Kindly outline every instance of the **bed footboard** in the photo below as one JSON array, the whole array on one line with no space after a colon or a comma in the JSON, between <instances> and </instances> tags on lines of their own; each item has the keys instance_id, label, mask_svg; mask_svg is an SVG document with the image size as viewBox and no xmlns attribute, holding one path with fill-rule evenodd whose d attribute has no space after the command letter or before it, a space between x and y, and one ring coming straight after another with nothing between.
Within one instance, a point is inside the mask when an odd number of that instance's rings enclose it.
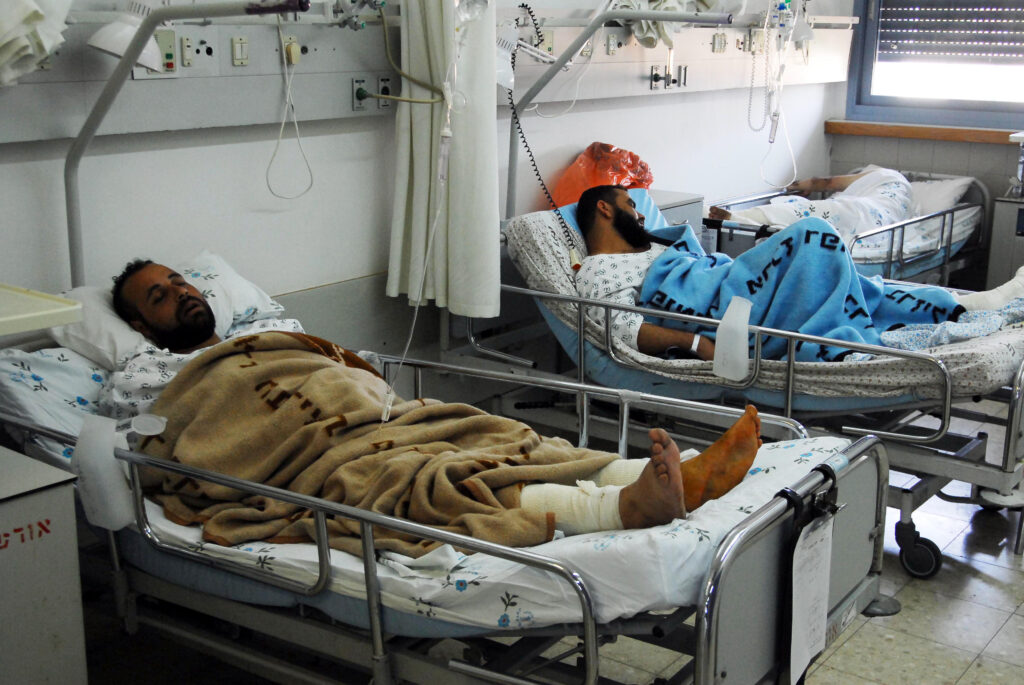
<instances>
[{"instance_id":1,"label":"bed footboard","mask_svg":"<svg viewBox=\"0 0 1024 685\"><path fill-rule=\"evenodd\" d=\"M881 441L869 436L852 445L836 463L835 480L821 472L813 472L791 489L800 497L799 504L780 495L733 530L719 548L702 592L697 624L699 637L695 663L696 683L752 683L766 680L786 682L790 660L789 621L792 617L794 536L799 534L800 509L808 509L817 499L830 498L840 508L832 515L832 546L830 556L827 616L824 639L826 646L877 598L884 525L884 493L888 480L887 456ZM750 631L750 625L777 626L777 630ZM899 611L895 600L889 600L888 612ZM794 683L803 669L791 675Z\"/></svg>"}]
</instances>

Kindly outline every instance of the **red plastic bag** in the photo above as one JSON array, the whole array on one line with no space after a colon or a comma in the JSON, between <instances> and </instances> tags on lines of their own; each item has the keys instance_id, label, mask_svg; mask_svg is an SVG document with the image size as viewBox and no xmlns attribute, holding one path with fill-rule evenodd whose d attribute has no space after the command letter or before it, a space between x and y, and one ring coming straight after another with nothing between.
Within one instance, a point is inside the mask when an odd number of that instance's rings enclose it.
<instances>
[{"instance_id":1,"label":"red plastic bag","mask_svg":"<svg viewBox=\"0 0 1024 685\"><path fill-rule=\"evenodd\" d=\"M640 159L636 153L601 142L594 142L587 147L568 168L559 179L552 194L557 205L562 206L576 202L584 190L595 186L616 184L631 188L649 188L654 178L647 163Z\"/></svg>"}]
</instances>

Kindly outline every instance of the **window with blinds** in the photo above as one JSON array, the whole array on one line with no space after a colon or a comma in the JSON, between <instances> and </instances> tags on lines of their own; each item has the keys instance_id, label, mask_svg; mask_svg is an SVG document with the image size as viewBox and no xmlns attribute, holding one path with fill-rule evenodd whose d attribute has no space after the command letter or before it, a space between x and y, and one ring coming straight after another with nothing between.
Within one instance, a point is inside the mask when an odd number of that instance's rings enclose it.
<instances>
[{"instance_id":1,"label":"window with blinds","mask_svg":"<svg viewBox=\"0 0 1024 685\"><path fill-rule=\"evenodd\" d=\"M933 104L954 101L973 103L1024 103L1024 2L997 2L993 0L876 0L869 4L874 15L867 18L868 43L864 54L874 57L860 77L869 79L868 95L877 98L897 98L901 100L932 100Z\"/></svg>"},{"instance_id":2,"label":"window with blinds","mask_svg":"<svg viewBox=\"0 0 1024 685\"><path fill-rule=\"evenodd\" d=\"M1024 65L1024 3L998 2L991 0L969 1L879 0L876 61L881 62L902 62L964 64L997 64Z\"/></svg>"}]
</instances>

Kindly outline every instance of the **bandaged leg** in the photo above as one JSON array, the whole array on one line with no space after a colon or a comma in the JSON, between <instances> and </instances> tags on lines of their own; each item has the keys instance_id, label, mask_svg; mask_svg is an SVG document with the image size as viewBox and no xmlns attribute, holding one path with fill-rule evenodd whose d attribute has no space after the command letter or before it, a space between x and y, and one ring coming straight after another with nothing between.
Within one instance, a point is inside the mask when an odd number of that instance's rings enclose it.
<instances>
[{"instance_id":1,"label":"bandaged leg","mask_svg":"<svg viewBox=\"0 0 1024 685\"><path fill-rule=\"evenodd\" d=\"M617 485L624 486L636 482L649 459L619 459L611 463L594 473L590 478L599 487L611 485ZM699 454L696 450L688 449L679 454L681 460L692 458Z\"/></svg>"},{"instance_id":2,"label":"bandaged leg","mask_svg":"<svg viewBox=\"0 0 1024 685\"><path fill-rule=\"evenodd\" d=\"M1017 270L1012 279L994 289L962 295L955 294L957 301L969 311L982 310L996 310L1004 306L1014 299L1024 297L1024 265Z\"/></svg>"},{"instance_id":3,"label":"bandaged leg","mask_svg":"<svg viewBox=\"0 0 1024 685\"><path fill-rule=\"evenodd\" d=\"M526 485L521 492L521 507L525 510L543 513L551 512L555 515L555 527L569 535L607 530L621 530L623 525L619 510L619 496L622 486L614 485L599 487L590 481L579 481L576 486L546 483Z\"/></svg>"}]
</instances>

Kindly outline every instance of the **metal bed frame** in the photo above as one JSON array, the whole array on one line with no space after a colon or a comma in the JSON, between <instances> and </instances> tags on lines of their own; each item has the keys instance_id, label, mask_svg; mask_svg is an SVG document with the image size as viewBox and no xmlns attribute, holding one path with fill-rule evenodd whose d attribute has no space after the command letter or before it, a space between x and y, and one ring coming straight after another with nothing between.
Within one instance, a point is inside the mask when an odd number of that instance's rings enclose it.
<instances>
[{"instance_id":1,"label":"metal bed frame","mask_svg":"<svg viewBox=\"0 0 1024 685\"><path fill-rule=\"evenodd\" d=\"M592 598L580 571L560 561L522 549L511 548L267 486L115 448L115 456L129 465L139 534L160 553L180 557L306 596L323 592L331 579L325 517L340 516L360 521L369 630L360 630L299 612L256 606L192 590L127 565L119 555L117 536L108 532L117 612L131 633L142 623L281 682L332 682L328 677L290 665L260 646L250 648L163 611L163 603L215 617L257 632L269 625L285 634L282 640L310 648L329 659L370 672L376 685L402 681L459 683L534 683L533 671L561 682L598 683L598 645L625 634L694 656L669 682L747 682L783 678L788 669L789 643L776 629L787 612L785 588L792 587L791 569L785 560L801 524L796 519L800 511L836 512L836 538L829 606L828 637L831 642L859 611L880 615L898 612L898 602L878 595L885 506L882 494L887 481L886 450L878 438L864 438L792 485L788 497L777 496L734 528L719 545L695 607L681 607L667 615L646 614L605 625L595 624ZM377 580L372 527L381 526L542 569L574 588L583 620L578 624L489 633L465 640L479 665L456 659L445 662L424 653L436 640L415 640L387 633ZM314 512L320 568L315 582L300 583L265 574L259 569L199 554L161 541L146 516L138 469L144 465L302 505ZM652 406L661 411L703 415L740 415L738 410L557 379L542 379L429 362L405 361L413 371L415 391L419 395L423 373L452 374L576 395L582 407L595 398L618 405L619 447L625 449L630 429L629 410ZM0 422L72 445L75 437L0 413ZM787 432L790 437L807 437L804 428L791 419L763 414L762 424ZM577 647L545 661L538 654L567 635L582 638ZM750 596L759 597L765 614L751 619ZM557 662L576 652L582 656L575 668ZM516 645L501 647L491 637L518 637ZM865 558L842 559L858 546ZM400 360L383 355L378 360L389 367ZM868 565L851 578L858 559ZM143 596L162 600L155 605L139 601ZM683 624L686 617L695 613L695 627ZM580 420L581 443L586 443L585 422Z\"/></svg>"},{"instance_id":2,"label":"metal bed frame","mask_svg":"<svg viewBox=\"0 0 1024 685\"><path fill-rule=\"evenodd\" d=\"M1000 465L985 462L986 435L960 436L947 432L952 415L975 416L972 412L953 407L951 376L944 362L933 354L860 344L752 325L748 328L754 339L754 352L747 377L737 383L718 378L715 384L738 392L755 386L762 373L760 354L763 339L768 336L786 339L788 352L782 394L782 415L850 436L874 435L887 441L891 466L895 470L916 476L918 481L906 487L889 487L888 505L900 509L901 517L895 528L902 563L910 575L928 579L941 568L942 558L938 546L918 533L911 514L933 495L949 501L1001 507L981 494L982 487L1006 495L1019 488L1024 476L1024 364L1015 372L1012 385L991 398L1008 404L1007 431ZM868 428L845 424L850 411L799 411L794 408L794 396L799 393L794 356L795 345L800 341L838 346L876 355L882 355L932 367L941 386L938 399L907 402L865 412L857 417L875 424ZM644 371L642 366L615 353L609 323L610 310L630 311L717 329L718 320L517 287L502 284L502 292L533 297L539 306L545 299L575 306L575 331L584 330L584 310L597 307L604 311L603 350L617 365ZM579 382L587 381L587 346L594 344L577 334L576 375ZM972 494L968 497L947 495L942 489L955 479L972 484ZM939 426L931 431L908 425L920 414L928 413L939 419ZM1015 554L1024 553L1024 510L1019 512L1014 545ZM490 356L493 351L474 339L473 351ZM502 361L513 361L517 358L500 352ZM538 371L527 371L531 375L544 375ZM840 417L840 426L831 420ZM580 415L586 418L584 407Z\"/></svg>"},{"instance_id":3,"label":"metal bed frame","mask_svg":"<svg viewBox=\"0 0 1024 685\"><path fill-rule=\"evenodd\" d=\"M987 267L990 232L987 210L991 203L991 197L987 188L975 179L966 193L978 198L970 201L963 201L949 208L876 228L861 234L850 240L847 246L854 255L853 243L855 239L885 236L888 244L886 261L882 262L883 277L887 279L897 278L922 282L934 282L948 287L952 273L976 266ZM905 232L917 224L936 219L941 221L941 243L932 250L909 256L905 254ZM952 251L953 223L956 213L980 207L978 228L955 255ZM745 208L768 203L772 198L792 194L784 190L732 198L711 204L725 208ZM952 175L903 171L904 176L912 181L934 180L956 178ZM909 267L933 258L941 254L941 263L911 275L903 276ZM722 230L735 231L752 236L761 228L735 222L728 222ZM727 253L734 255L727 249L721 250Z\"/></svg>"}]
</instances>

